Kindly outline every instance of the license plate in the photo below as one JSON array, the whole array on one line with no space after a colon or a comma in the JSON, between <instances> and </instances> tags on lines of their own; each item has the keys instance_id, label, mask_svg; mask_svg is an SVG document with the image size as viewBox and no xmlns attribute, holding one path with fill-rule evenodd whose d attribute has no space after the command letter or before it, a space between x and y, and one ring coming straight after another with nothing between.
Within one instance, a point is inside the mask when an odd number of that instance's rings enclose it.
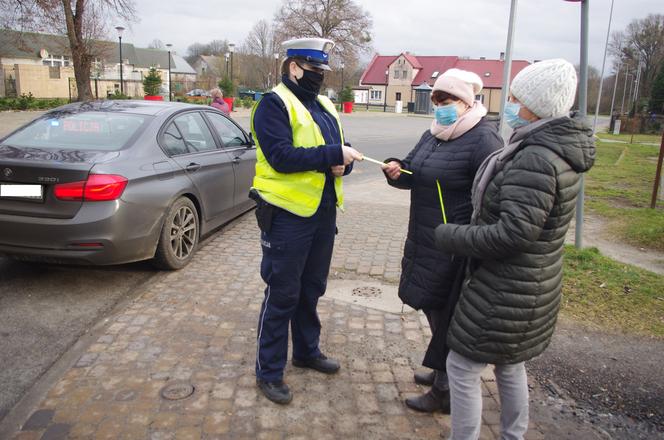
<instances>
[{"instance_id":1,"label":"license plate","mask_svg":"<svg viewBox=\"0 0 664 440\"><path fill-rule=\"evenodd\" d=\"M43 189L42 185L11 184L0 184L0 198L12 198L36 200L43 200Z\"/></svg>"}]
</instances>

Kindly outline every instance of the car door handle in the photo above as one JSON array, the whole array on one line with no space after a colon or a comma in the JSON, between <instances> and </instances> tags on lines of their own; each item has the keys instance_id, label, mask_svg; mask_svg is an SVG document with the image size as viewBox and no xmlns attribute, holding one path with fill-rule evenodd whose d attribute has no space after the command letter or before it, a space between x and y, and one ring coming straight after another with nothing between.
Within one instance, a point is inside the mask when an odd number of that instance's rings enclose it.
<instances>
[{"instance_id":1,"label":"car door handle","mask_svg":"<svg viewBox=\"0 0 664 440\"><path fill-rule=\"evenodd\" d=\"M193 163L193 162L191 163L185 167L186 170L192 172L196 171L201 168L201 165L197 163Z\"/></svg>"},{"instance_id":2,"label":"car door handle","mask_svg":"<svg viewBox=\"0 0 664 440\"><path fill-rule=\"evenodd\" d=\"M238 164L240 161L241 160L239 156L235 156L237 157L234 157L232 161L234 164Z\"/></svg>"}]
</instances>

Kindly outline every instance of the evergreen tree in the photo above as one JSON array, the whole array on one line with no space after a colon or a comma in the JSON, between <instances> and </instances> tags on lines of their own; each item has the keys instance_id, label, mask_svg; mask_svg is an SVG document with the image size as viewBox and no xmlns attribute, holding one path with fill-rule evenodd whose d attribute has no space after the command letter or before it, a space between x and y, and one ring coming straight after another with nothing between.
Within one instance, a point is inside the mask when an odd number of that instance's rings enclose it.
<instances>
[{"instance_id":1,"label":"evergreen tree","mask_svg":"<svg viewBox=\"0 0 664 440\"><path fill-rule=\"evenodd\" d=\"M143 84L145 95L150 96L155 96L159 95L160 89L162 82L161 76L155 67L151 67L147 76L143 80Z\"/></svg>"},{"instance_id":2,"label":"evergreen tree","mask_svg":"<svg viewBox=\"0 0 664 440\"><path fill-rule=\"evenodd\" d=\"M660 67L659 72L653 83L652 90L649 103L649 107L652 112L659 114L664 114L664 62Z\"/></svg>"},{"instance_id":3,"label":"evergreen tree","mask_svg":"<svg viewBox=\"0 0 664 440\"><path fill-rule=\"evenodd\" d=\"M234 96L235 88L235 87L232 81L228 76L224 76L224 78L218 82L218 86L222 91L224 95L224 97L229 97L229 98Z\"/></svg>"}]
</instances>

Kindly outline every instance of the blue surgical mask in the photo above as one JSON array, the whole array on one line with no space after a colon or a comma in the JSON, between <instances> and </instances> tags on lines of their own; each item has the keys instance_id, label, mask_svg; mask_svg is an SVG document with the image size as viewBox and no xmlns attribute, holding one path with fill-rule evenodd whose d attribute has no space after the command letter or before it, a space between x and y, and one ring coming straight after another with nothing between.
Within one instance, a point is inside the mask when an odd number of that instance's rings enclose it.
<instances>
[{"instance_id":1,"label":"blue surgical mask","mask_svg":"<svg viewBox=\"0 0 664 440\"><path fill-rule=\"evenodd\" d=\"M457 119L457 107L455 103L441 106L436 106L434 114L436 119L437 123L444 126L448 126L453 124Z\"/></svg>"},{"instance_id":2,"label":"blue surgical mask","mask_svg":"<svg viewBox=\"0 0 664 440\"><path fill-rule=\"evenodd\" d=\"M520 104L508 101L505 106L504 113L505 122L514 129L527 125L530 123L529 121L524 119L519 116L519 112L521 108Z\"/></svg>"}]
</instances>

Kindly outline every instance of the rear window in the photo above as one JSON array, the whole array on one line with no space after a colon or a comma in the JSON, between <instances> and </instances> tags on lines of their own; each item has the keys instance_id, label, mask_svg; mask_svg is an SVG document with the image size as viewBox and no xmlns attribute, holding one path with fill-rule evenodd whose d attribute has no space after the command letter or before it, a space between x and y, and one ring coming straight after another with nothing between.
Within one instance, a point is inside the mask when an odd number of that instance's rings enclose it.
<instances>
[{"instance_id":1,"label":"rear window","mask_svg":"<svg viewBox=\"0 0 664 440\"><path fill-rule=\"evenodd\" d=\"M60 114L50 115L38 120L4 140L3 144L19 147L89 150L100 150L111 151L121 149L128 141L146 122L151 117L142 115L124 114L104 112L86 112L78 114Z\"/></svg>"}]
</instances>

